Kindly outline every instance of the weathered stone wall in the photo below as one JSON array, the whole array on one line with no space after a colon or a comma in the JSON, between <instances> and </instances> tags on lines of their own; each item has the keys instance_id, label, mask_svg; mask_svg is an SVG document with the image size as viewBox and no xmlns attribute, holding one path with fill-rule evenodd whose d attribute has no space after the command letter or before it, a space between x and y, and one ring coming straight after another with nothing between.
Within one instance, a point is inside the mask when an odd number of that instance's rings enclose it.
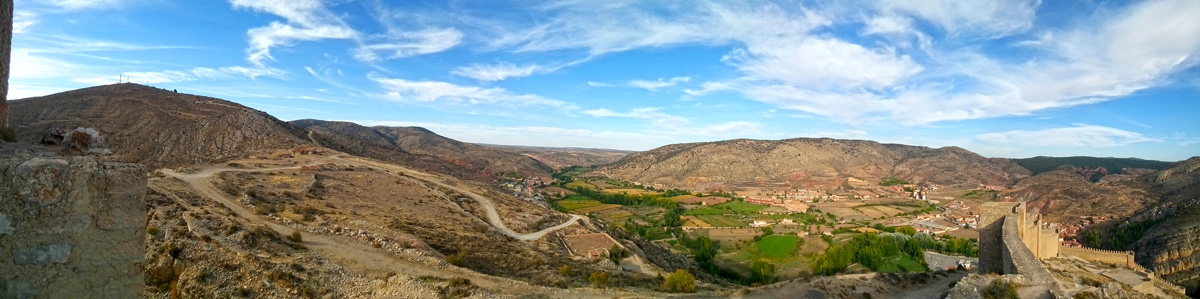
<instances>
[{"instance_id":1,"label":"weathered stone wall","mask_svg":"<svg viewBox=\"0 0 1200 299\"><path fill-rule=\"evenodd\" d=\"M1014 214L1014 209L1020 204L1008 202L991 202L982 204L979 225L980 229L979 246L979 256L980 260L979 265L982 272L1003 273L1004 258L1002 254L1003 248L1005 247L1002 234L1003 220L1007 215Z\"/></svg>"},{"instance_id":2,"label":"weathered stone wall","mask_svg":"<svg viewBox=\"0 0 1200 299\"><path fill-rule=\"evenodd\" d=\"M142 263L144 258L146 170L141 165L99 162L89 157L0 157L0 298L141 298L144 289Z\"/></svg>"},{"instance_id":3,"label":"weathered stone wall","mask_svg":"<svg viewBox=\"0 0 1200 299\"><path fill-rule=\"evenodd\" d=\"M1134 261L1134 257L1132 252L1127 252L1106 250L1082 247L1064 247L1060 249L1062 255L1078 257L1085 260L1106 263L1124 267L1141 268Z\"/></svg>"},{"instance_id":4,"label":"weathered stone wall","mask_svg":"<svg viewBox=\"0 0 1200 299\"><path fill-rule=\"evenodd\" d=\"M14 0L0 0L0 128L6 128L8 124L9 107L7 102L8 86L8 80L10 72L11 41L13 28L13 22Z\"/></svg>"},{"instance_id":5,"label":"weathered stone wall","mask_svg":"<svg viewBox=\"0 0 1200 299\"><path fill-rule=\"evenodd\" d=\"M1002 250L1002 254L1004 258L1003 266L1004 270L1003 274L1019 274L1027 276L1031 281L1045 281L1054 282L1053 277L1045 266L1024 243L1021 238L1020 233L1021 228L1020 215L1014 215L1006 216L1003 222L1003 228L1002 235L1004 246Z\"/></svg>"}]
</instances>

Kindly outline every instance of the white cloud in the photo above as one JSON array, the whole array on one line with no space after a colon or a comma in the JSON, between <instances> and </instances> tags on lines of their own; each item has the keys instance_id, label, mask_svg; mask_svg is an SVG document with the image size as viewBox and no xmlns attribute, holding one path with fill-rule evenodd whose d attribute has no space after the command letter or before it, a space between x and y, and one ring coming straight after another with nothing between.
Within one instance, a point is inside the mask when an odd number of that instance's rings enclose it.
<instances>
[{"instance_id":1,"label":"white cloud","mask_svg":"<svg viewBox=\"0 0 1200 299\"><path fill-rule=\"evenodd\" d=\"M230 67L212 68L199 67L184 71L173 70L150 72L122 72L125 81L143 84L175 83L208 79L230 79L247 78L252 80L262 76L277 77L284 75L284 71L271 68L249 68L237 66ZM113 76L97 76L71 79L75 82L98 85L115 83Z\"/></svg>"},{"instance_id":2,"label":"white cloud","mask_svg":"<svg viewBox=\"0 0 1200 299\"><path fill-rule=\"evenodd\" d=\"M675 77L665 80L662 78L657 79L656 81L638 80L634 80L629 82L629 86L645 89L652 92L658 89L667 87L674 86L681 83L686 83L690 81L690 77L684 76L682 77Z\"/></svg>"},{"instance_id":3,"label":"white cloud","mask_svg":"<svg viewBox=\"0 0 1200 299\"><path fill-rule=\"evenodd\" d=\"M530 94L516 94L499 87L486 88L456 85L451 83L436 81L415 81L393 78L387 78L371 73L367 78L378 83L386 92L385 99L413 103L438 103L456 106L490 105L510 107L538 107L553 108L566 111L577 109L574 104Z\"/></svg>"},{"instance_id":4,"label":"white cloud","mask_svg":"<svg viewBox=\"0 0 1200 299\"><path fill-rule=\"evenodd\" d=\"M93 9L113 7L124 2L128 2L130 1L116 0L52 0L51 3L55 6L63 9L70 10Z\"/></svg>"},{"instance_id":5,"label":"white cloud","mask_svg":"<svg viewBox=\"0 0 1200 299\"><path fill-rule=\"evenodd\" d=\"M1027 31L1033 26L1040 0L894 0L877 2L883 10L892 12L909 14L923 19L942 28L951 36L977 37L992 38L1010 35Z\"/></svg>"},{"instance_id":6,"label":"white cloud","mask_svg":"<svg viewBox=\"0 0 1200 299\"><path fill-rule=\"evenodd\" d=\"M358 33L352 29L339 18L327 10L322 2L318 0L300 0L294 1L272 0L231 0L233 7L240 8L277 15L285 19L288 23L273 22L265 27L252 28L247 33L250 45L247 51L247 60L257 65L263 65L264 60L273 59L270 49L280 46L289 46L298 41L312 41L324 39L351 39L358 38Z\"/></svg>"},{"instance_id":7,"label":"white cloud","mask_svg":"<svg viewBox=\"0 0 1200 299\"><path fill-rule=\"evenodd\" d=\"M1122 130L1114 128L1082 124L1078 124L1073 127L1053 128L1033 131L1017 130L1003 132L979 134L975 137L980 141L993 145L1005 146L1018 148L1037 147L1114 147L1146 142L1162 142L1162 139L1147 137L1139 133Z\"/></svg>"},{"instance_id":8,"label":"white cloud","mask_svg":"<svg viewBox=\"0 0 1200 299\"><path fill-rule=\"evenodd\" d=\"M662 78L653 81L647 80L632 80L628 82L620 84L604 83L602 82L588 81L587 85L594 87L613 87L620 86L643 89L652 92L656 91L659 89L674 86L680 84L689 82L692 78L685 76L681 76L679 77L673 77L668 79Z\"/></svg>"},{"instance_id":9,"label":"white cloud","mask_svg":"<svg viewBox=\"0 0 1200 299\"><path fill-rule=\"evenodd\" d=\"M372 62L380 60L379 53L387 53L386 59L396 59L445 51L458 45L463 42L463 33L453 28L444 28L440 29L428 29L419 31L395 32L376 38L384 41L379 43L365 44L354 51L355 57L362 61Z\"/></svg>"},{"instance_id":10,"label":"white cloud","mask_svg":"<svg viewBox=\"0 0 1200 299\"><path fill-rule=\"evenodd\" d=\"M671 115L661 111L661 108L655 107L645 107L643 108L636 108L624 113L615 112L603 108L583 111L583 113L594 117L617 117L632 118L648 120L656 127L670 129L679 129L692 123L687 119L679 116Z\"/></svg>"},{"instance_id":11,"label":"white cloud","mask_svg":"<svg viewBox=\"0 0 1200 299\"><path fill-rule=\"evenodd\" d=\"M27 33L30 28L37 23L38 16L34 13L29 11L22 11L18 10L14 11L13 20L13 30L12 34L20 34Z\"/></svg>"},{"instance_id":12,"label":"white cloud","mask_svg":"<svg viewBox=\"0 0 1200 299\"><path fill-rule=\"evenodd\" d=\"M543 66L534 64L520 66L509 63L504 62L496 64L473 64L457 68L451 71L452 74L482 81L499 81L514 78L528 77L536 73L547 72L551 70Z\"/></svg>"}]
</instances>

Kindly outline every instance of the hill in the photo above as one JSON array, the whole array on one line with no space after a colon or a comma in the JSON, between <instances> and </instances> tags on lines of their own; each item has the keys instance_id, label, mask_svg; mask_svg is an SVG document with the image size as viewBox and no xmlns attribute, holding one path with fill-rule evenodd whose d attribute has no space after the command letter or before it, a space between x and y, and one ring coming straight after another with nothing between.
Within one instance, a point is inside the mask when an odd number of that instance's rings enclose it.
<instances>
[{"instance_id":1,"label":"hill","mask_svg":"<svg viewBox=\"0 0 1200 299\"><path fill-rule=\"evenodd\" d=\"M290 122L310 131L309 138L323 146L355 155L363 156L410 166L429 171L452 175L460 178L481 179L490 179L497 175L510 175L547 177L553 170L548 166L530 157L498 148L462 142L442 136L421 127L388 127L384 126L366 127L354 123L305 119Z\"/></svg>"},{"instance_id":2,"label":"hill","mask_svg":"<svg viewBox=\"0 0 1200 299\"><path fill-rule=\"evenodd\" d=\"M704 187L715 188L725 185L743 186L785 183L795 188L829 189L841 186L851 177L871 182L878 182L885 178L894 176L913 182L926 182L946 186L974 188L981 184L1008 186L1029 175L1028 171L1008 159L986 158L958 147L933 148L892 144L882 144L874 141L801 138L782 140L756 140L742 139L714 142L675 144L629 155L616 162L599 168L591 174L630 181L688 188Z\"/></svg>"},{"instance_id":3,"label":"hill","mask_svg":"<svg viewBox=\"0 0 1200 299\"><path fill-rule=\"evenodd\" d=\"M627 155L634 152L608 149L574 148L570 147L565 148L549 147L520 146L506 145L496 145L480 144L484 146L493 147L531 157L555 169L559 169L568 166L588 166L608 164L614 162Z\"/></svg>"},{"instance_id":4,"label":"hill","mask_svg":"<svg viewBox=\"0 0 1200 299\"><path fill-rule=\"evenodd\" d=\"M145 164L150 168L171 167L217 162L307 144L302 138L304 130L277 119L263 112L221 99L179 93L132 83L124 83L87 88L38 97L11 101L11 124L18 133L18 141L22 143L35 143L52 128L93 127L105 136L113 154L112 158L118 161Z\"/></svg>"},{"instance_id":5,"label":"hill","mask_svg":"<svg viewBox=\"0 0 1200 299\"><path fill-rule=\"evenodd\" d=\"M1012 160L1029 170L1035 175L1041 173L1055 170L1062 166L1072 166L1082 168L1093 168L1102 167L1110 174L1119 174L1124 173L1126 168L1133 169L1146 169L1161 170L1171 165L1172 162L1149 160L1134 158L1089 157L1082 156L1065 157L1054 157L1038 156L1036 157Z\"/></svg>"},{"instance_id":6,"label":"hill","mask_svg":"<svg viewBox=\"0 0 1200 299\"><path fill-rule=\"evenodd\" d=\"M1139 209L1156 204L1158 199L1147 192L1148 185L1138 180L1134 176L1115 174L1105 176L1100 182L1092 182L1088 177L1089 173L1085 170L1071 166L1063 166L1057 170L1041 173L1022 180L1012 187L1013 191L1006 192L1006 195L1026 202L1031 212L1040 212L1047 221L1062 223L1079 223L1083 217L1092 216L1120 217L1127 216Z\"/></svg>"},{"instance_id":7,"label":"hill","mask_svg":"<svg viewBox=\"0 0 1200 299\"><path fill-rule=\"evenodd\" d=\"M1190 296L1200 295L1200 156L1176 163L1160 171L1138 177L1138 181L1148 186L1149 195L1161 201L1137 210L1131 217L1099 224L1080 233L1080 241L1089 246L1115 250L1133 250L1138 263L1146 266L1162 277L1188 289Z\"/></svg>"}]
</instances>

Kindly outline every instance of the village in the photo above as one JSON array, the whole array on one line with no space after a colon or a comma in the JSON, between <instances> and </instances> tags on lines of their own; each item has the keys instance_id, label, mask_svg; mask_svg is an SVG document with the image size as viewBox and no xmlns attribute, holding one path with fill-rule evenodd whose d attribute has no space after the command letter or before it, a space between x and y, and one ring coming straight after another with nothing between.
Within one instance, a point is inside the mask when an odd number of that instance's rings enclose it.
<instances>
[{"instance_id":1,"label":"village","mask_svg":"<svg viewBox=\"0 0 1200 299\"><path fill-rule=\"evenodd\" d=\"M748 274L751 261L766 259L779 269L778 277L799 277L811 274L812 263L830 247L865 233L888 233L904 227L946 242L973 246L979 235L977 226L981 200L955 200L963 194L952 194L935 185L922 185L901 181L868 182L850 177L842 188L818 190L789 187L742 187L730 192L711 191L705 192L597 178L576 178L587 169L568 169L552 178L502 176L498 184L519 198L565 212L589 217L594 223L621 228L625 231L681 255L697 254L688 244L698 238L705 238L721 245L712 263L739 273ZM608 234L559 235L559 240L581 259L604 257L622 246ZM909 262L894 271L923 271L927 268ZM971 259L958 252L946 252L967 262ZM989 185L968 192L990 192ZM613 261L623 265L630 262Z\"/></svg>"}]
</instances>

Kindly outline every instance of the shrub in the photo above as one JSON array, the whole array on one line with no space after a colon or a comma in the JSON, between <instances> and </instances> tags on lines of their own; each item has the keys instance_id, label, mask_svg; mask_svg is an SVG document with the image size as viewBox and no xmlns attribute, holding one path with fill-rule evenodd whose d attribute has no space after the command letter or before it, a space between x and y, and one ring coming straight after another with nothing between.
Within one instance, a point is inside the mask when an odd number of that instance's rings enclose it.
<instances>
[{"instance_id":1,"label":"shrub","mask_svg":"<svg viewBox=\"0 0 1200 299\"><path fill-rule=\"evenodd\" d=\"M591 274L588 279L595 287L602 287L606 285L609 281L609 276L607 273L600 271Z\"/></svg>"},{"instance_id":2,"label":"shrub","mask_svg":"<svg viewBox=\"0 0 1200 299\"><path fill-rule=\"evenodd\" d=\"M1013 284L1004 282L1003 280L997 279L991 281L991 283L980 292L981 297L988 299L1018 299L1016 288Z\"/></svg>"},{"instance_id":3,"label":"shrub","mask_svg":"<svg viewBox=\"0 0 1200 299\"><path fill-rule=\"evenodd\" d=\"M560 267L558 271L560 275L565 276L569 276L572 272L571 268L567 265L564 265Z\"/></svg>"},{"instance_id":4,"label":"shrub","mask_svg":"<svg viewBox=\"0 0 1200 299\"><path fill-rule=\"evenodd\" d=\"M299 230L295 230L289 237L289 239L293 242L298 243L302 242L302 235L300 231Z\"/></svg>"},{"instance_id":5,"label":"shrub","mask_svg":"<svg viewBox=\"0 0 1200 299\"><path fill-rule=\"evenodd\" d=\"M9 142L16 142L17 140L17 135L14 130L10 127L2 127L4 128L0 128L0 140L6 141Z\"/></svg>"},{"instance_id":6,"label":"shrub","mask_svg":"<svg viewBox=\"0 0 1200 299\"><path fill-rule=\"evenodd\" d=\"M159 230L156 226L148 226L146 232L150 235L158 235L160 231Z\"/></svg>"},{"instance_id":7,"label":"shrub","mask_svg":"<svg viewBox=\"0 0 1200 299\"><path fill-rule=\"evenodd\" d=\"M461 251L456 254L452 255L448 255L444 258L446 262L456 266L462 267L464 265L466 253L465 251Z\"/></svg>"},{"instance_id":8,"label":"shrub","mask_svg":"<svg viewBox=\"0 0 1200 299\"><path fill-rule=\"evenodd\" d=\"M690 273L682 269L678 269L673 273L666 277L661 287L664 291L675 292L694 292L696 285L694 276Z\"/></svg>"}]
</instances>

